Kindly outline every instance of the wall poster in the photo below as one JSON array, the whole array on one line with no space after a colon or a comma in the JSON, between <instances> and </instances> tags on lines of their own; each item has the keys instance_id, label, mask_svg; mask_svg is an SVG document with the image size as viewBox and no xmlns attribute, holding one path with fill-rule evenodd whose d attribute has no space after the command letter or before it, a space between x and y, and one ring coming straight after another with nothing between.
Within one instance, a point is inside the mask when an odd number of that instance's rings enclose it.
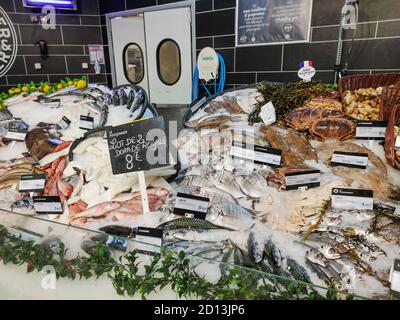
<instances>
[{"instance_id":1,"label":"wall poster","mask_svg":"<svg viewBox=\"0 0 400 320\"><path fill-rule=\"evenodd\" d=\"M236 28L235 32L236 38L236 46L268 45L275 44L309 42L312 7L312 0L237 0L236 11Z\"/></svg>"}]
</instances>

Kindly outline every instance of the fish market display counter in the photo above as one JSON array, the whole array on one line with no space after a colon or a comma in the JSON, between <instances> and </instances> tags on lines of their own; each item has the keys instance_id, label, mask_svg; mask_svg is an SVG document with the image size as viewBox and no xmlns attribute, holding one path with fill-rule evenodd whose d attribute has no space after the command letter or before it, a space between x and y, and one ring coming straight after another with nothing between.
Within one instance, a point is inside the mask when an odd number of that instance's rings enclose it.
<instances>
[{"instance_id":1,"label":"fish market display counter","mask_svg":"<svg viewBox=\"0 0 400 320\"><path fill-rule=\"evenodd\" d=\"M251 87L232 90L194 103L183 120L185 129L170 141L177 149L179 165L170 164L145 171L145 187L135 172L115 174L104 126L83 134L78 129L88 121L87 115L81 118L81 109L86 108L95 113L92 97L73 97L60 102L72 124L63 129L59 113L42 123L32 120L25 141L2 147L0 169L0 252L2 274L18 275L26 267L33 280L26 289L7 288L6 280L0 280L1 293L33 298L35 286L51 286L52 272L60 279L55 291L37 292L37 297L53 294L58 297L85 296L97 282L109 293L94 293L93 297L122 297L171 299L180 298L216 299L309 299L352 298L386 299L397 292L390 270L400 256L400 196L397 136L400 120L385 91L400 79L398 75L371 76L342 79L338 90L320 82L281 84L264 82ZM139 91L124 92L117 88L113 95L102 94L94 100L103 107L98 115L89 116L99 125L108 107L107 126L115 127L136 111L142 100ZM129 122L129 130L124 125L121 135L146 133L144 122ZM30 107L23 101L7 109L15 113ZM55 130L61 143L49 147L49 137ZM149 213L143 208L140 189L147 193ZM124 160L131 168L139 163L128 157ZM87 291L80 290L88 279ZM15 150L18 143L27 149ZM27 150L31 153L22 157L21 152ZM128 110L124 104L135 106ZM19 125L18 119L9 119Z\"/></svg>"},{"instance_id":2,"label":"fish market display counter","mask_svg":"<svg viewBox=\"0 0 400 320\"><path fill-rule=\"evenodd\" d=\"M213 247L202 245L193 250L189 244L166 242L163 247L130 238L112 237L105 233L53 222L41 218L13 213L5 210L0 210L0 255L2 262L0 266L0 299L155 299L162 300L185 299L320 299L332 297L348 297L346 293L314 285L285 276L252 269L245 252L241 250L233 252L242 265L227 263L226 259L210 258L208 253L229 252L218 244ZM303 277L301 268L297 270L299 277ZM352 296L361 299L365 298Z\"/></svg>"}]
</instances>

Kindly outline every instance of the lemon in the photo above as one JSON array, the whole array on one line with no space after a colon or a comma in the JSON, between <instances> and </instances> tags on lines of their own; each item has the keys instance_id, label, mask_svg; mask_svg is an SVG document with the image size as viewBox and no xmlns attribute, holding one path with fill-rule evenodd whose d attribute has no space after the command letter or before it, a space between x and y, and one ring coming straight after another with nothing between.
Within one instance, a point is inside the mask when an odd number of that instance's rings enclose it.
<instances>
[{"instance_id":1,"label":"lemon","mask_svg":"<svg viewBox=\"0 0 400 320\"><path fill-rule=\"evenodd\" d=\"M17 94L21 92L21 89L17 88L13 91Z\"/></svg>"},{"instance_id":2,"label":"lemon","mask_svg":"<svg viewBox=\"0 0 400 320\"><path fill-rule=\"evenodd\" d=\"M76 84L76 88L81 90L85 89L87 85L85 80L79 80Z\"/></svg>"},{"instance_id":3,"label":"lemon","mask_svg":"<svg viewBox=\"0 0 400 320\"><path fill-rule=\"evenodd\" d=\"M68 81L68 86L70 86L74 85L74 82L72 81Z\"/></svg>"},{"instance_id":4,"label":"lemon","mask_svg":"<svg viewBox=\"0 0 400 320\"><path fill-rule=\"evenodd\" d=\"M12 95L16 92L12 89L9 89L8 93L11 95Z\"/></svg>"},{"instance_id":5,"label":"lemon","mask_svg":"<svg viewBox=\"0 0 400 320\"><path fill-rule=\"evenodd\" d=\"M33 86L31 86L29 90L31 91L29 92L33 92L37 90L37 88Z\"/></svg>"},{"instance_id":6,"label":"lemon","mask_svg":"<svg viewBox=\"0 0 400 320\"><path fill-rule=\"evenodd\" d=\"M28 87L24 86L23 85L22 90L23 92L27 92L29 90Z\"/></svg>"},{"instance_id":7,"label":"lemon","mask_svg":"<svg viewBox=\"0 0 400 320\"><path fill-rule=\"evenodd\" d=\"M51 88L48 86L46 86L43 90L44 93L48 93Z\"/></svg>"},{"instance_id":8,"label":"lemon","mask_svg":"<svg viewBox=\"0 0 400 320\"><path fill-rule=\"evenodd\" d=\"M38 89L39 92L42 92L43 90L44 89L40 86Z\"/></svg>"},{"instance_id":9,"label":"lemon","mask_svg":"<svg viewBox=\"0 0 400 320\"><path fill-rule=\"evenodd\" d=\"M63 86L62 84L58 84L57 87L58 90L60 90L64 87Z\"/></svg>"}]
</instances>

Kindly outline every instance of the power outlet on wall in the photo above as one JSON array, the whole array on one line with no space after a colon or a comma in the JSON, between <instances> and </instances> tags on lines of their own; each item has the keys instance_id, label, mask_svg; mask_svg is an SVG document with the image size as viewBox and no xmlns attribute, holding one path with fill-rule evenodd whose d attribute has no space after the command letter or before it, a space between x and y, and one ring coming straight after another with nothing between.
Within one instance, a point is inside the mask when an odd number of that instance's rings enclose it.
<instances>
[{"instance_id":1,"label":"power outlet on wall","mask_svg":"<svg viewBox=\"0 0 400 320\"><path fill-rule=\"evenodd\" d=\"M88 69L89 68L88 63L82 63L82 69Z\"/></svg>"},{"instance_id":2,"label":"power outlet on wall","mask_svg":"<svg viewBox=\"0 0 400 320\"><path fill-rule=\"evenodd\" d=\"M42 67L41 63L34 63L34 66L35 70L41 70L42 68Z\"/></svg>"}]
</instances>

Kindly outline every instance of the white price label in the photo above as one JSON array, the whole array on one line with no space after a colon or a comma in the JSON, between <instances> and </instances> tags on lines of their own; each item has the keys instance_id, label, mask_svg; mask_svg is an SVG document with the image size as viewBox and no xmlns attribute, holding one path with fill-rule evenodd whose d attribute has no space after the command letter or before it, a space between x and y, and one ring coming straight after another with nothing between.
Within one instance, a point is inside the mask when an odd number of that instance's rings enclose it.
<instances>
[{"instance_id":1,"label":"white price label","mask_svg":"<svg viewBox=\"0 0 400 320\"><path fill-rule=\"evenodd\" d=\"M251 146L248 148L246 148L246 145L242 146L236 145L232 145L230 152L231 156L253 161L257 163L273 165L277 166L281 165L281 158L282 158L280 150L267 148L256 146Z\"/></svg>"},{"instance_id":2,"label":"white price label","mask_svg":"<svg viewBox=\"0 0 400 320\"><path fill-rule=\"evenodd\" d=\"M63 116L61 120L59 121L58 126L63 130L64 130L69 126L71 122L67 117Z\"/></svg>"},{"instance_id":3,"label":"white price label","mask_svg":"<svg viewBox=\"0 0 400 320\"><path fill-rule=\"evenodd\" d=\"M20 141L24 141L27 134L27 132L15 131L8 130L6 135L5 138L12 140Z\"/></svg>"},{"instance_id":4,"label":"white price label","mask_svg":"<svg viewBox=\"0 0 400 320\"><path fill-rule=\"evenodd\" d=\"M79 128L81 129L88 130L92 130L94 127L94 118L92 117L86 116L82 116L80 117L80 121Z\"/></svg>"},{"instance_id":5,"label":"white price label","mask_svg":"<svg viewBox=\"0 0 400 320\"><path fill-rule=\"evenodd\" d=\"M62 214L63 210L61 202L59 197L35 197L33 198L34 204L34 208L37 213L54 214Z\"/></svg>"},{"instance_id":6,"label":"white price label","mask_svg":"<svg viewBox=\"0 0 400 320\"><path fill-rule=\"evenodd\" d=\"M373 202L374 204L373 191L371 190L349 189L339 188L332 188L332 209L349 210L373 210Z\"/></svg>"},{"instance_id":7,"label":"white price label","mask_svg":"<svg viewBox=\"0 0 400 320\"><path fill-rule=\"evenodd\" d=\"M320 186L320 179L321 175L319 170L315 170L307 172L290 173L289 173L285 175L285 182L286 190L296 189L300 187L316 187Z\"/></svg>"},{"instance_id":8,"label":"white price label","mask_svg":"<svg viewBox=\"0 0 400 320\"><path fill-rule=\"evenodd\" d=\"M189 194L178 193L175 202L174 213L180 215L184 215L188 217L196 218L205 219L208 209L209 205L209 198L202 197Z\"/></svg>"},{"instance_id":9,"label":"white price label","mask_svg":"<svg viewBox=\"0 0 400 320\"><path fill-rule=\"evenodd\" d=\"M39 192L44 190L46 180L45 179L45 174L37 174L35 175L22 175L20 178L19 187L19 191L22 192Z\"/></svg>"},{"instance_id":10,"label":"white price label","mask_svg":"<svg viewBox=\"0 0 400 320\"><path fill-rule=\"evenodd\" d=\"M368 139L385 140L386 137L387 121L359 121L357 122L356 133L356 138L361 139Z\"/></svg>"},{"instance_id":11,"label":"white price label","mask_svg":"<svg viewBox=\"0 0 400 320\"><path fill-rule=\"evenodd\" d=\"M341 152L335 151L332 157L331 161L331 165L335 166L339 165L344 166L359 168L366 168L368 164L368 154L360 153Z\"/></svg>"},{"instance_id":12,"label":"white price label","mask_svg":"<svg viewBox=\"0 0 400 320\"><path fill-rule=\"evenodd\" d=\"M142 227L134 228L135 232L135 245L138 250L143 252L152 254L153 253L160 253L163 243L163 231L162 229Z\"/></svg>"}]
</instances>

